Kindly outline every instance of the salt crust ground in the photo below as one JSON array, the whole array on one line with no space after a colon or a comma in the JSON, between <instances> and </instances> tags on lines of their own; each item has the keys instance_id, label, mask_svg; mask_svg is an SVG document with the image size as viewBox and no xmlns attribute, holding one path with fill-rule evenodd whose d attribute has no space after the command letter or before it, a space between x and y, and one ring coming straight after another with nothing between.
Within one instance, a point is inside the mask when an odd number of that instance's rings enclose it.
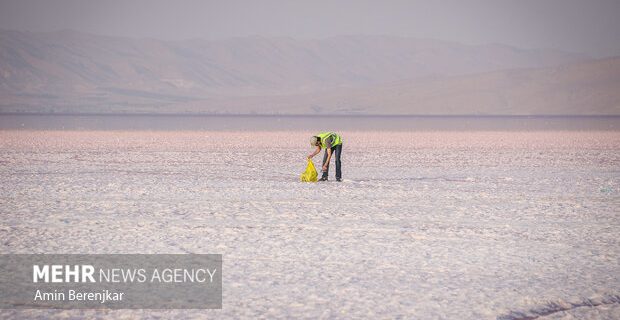
<instances>
[{"instance_id":1,"label":"salt crust ground","mask_svg":"<svg viewBox=\"0 0 620 320\"><path fill-rule=\"evenodd\" d=\"M224 257L224 310L97 310L1 310L0 318L212 318L331 318L510 319L537 317L544 319L620 319L620 132L342 132L345 140L343 157L344 183L304 184L296 181L305 164L310 132L124 132L0 131L0 253L222 253Z\"/></svg>"}]
</instances>

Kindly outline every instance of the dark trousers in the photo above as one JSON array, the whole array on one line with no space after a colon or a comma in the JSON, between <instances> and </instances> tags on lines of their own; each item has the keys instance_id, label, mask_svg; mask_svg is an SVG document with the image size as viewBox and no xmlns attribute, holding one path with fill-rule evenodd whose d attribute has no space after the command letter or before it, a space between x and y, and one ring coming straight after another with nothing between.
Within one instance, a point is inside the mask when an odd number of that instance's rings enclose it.
<instances>
[{"instance_id":1,"label":"dark trousers","mask_svg":"<svg viewBox=\"0 0 620 320\"><path fill-rule=\"evenodd\" d=\"M331 148L332 152L332 156L335 160L336 170L336 177L337 179L341 179L342 175L341 168L341 162L342 144L341 144ZM323 166L325 165L327 160L328 155L327 148L324 153L323 162ZM327 178L328 176L329 166L329 162L327 165L327 170L323 172L322 177Z\"/></svg>"}]
</instances>

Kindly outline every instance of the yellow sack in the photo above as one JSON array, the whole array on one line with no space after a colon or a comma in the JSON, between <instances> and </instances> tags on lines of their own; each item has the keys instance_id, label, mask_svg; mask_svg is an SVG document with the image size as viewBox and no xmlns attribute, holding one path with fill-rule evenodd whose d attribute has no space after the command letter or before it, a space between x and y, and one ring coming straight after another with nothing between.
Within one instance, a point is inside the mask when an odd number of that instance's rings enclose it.
<instances>
[{"instance_id":1,"label":"yellow sack","mask_svg":"<svg viewBox=\"0 0 620 320\"><path fill-rule=\"evenodd\" d=\"M313 163L311 159L308 159L308 163L305 171L301 175L301 181L304 182L317 182L317 179L318 175Z\"/></svg>"}]
</instances>

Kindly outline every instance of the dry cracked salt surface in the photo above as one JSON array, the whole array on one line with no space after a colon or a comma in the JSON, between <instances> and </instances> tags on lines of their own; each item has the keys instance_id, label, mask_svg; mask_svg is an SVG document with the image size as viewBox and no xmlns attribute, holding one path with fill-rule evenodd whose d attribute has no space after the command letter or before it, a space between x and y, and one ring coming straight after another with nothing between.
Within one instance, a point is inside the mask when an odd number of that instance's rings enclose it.
<instances>
[{"instance_id":1,"label":"dry cracked salt surface","mask_svg":"<svg viewBox=\"0 0 620 320\"><path fill-rule=\"evenodd\" d=\"M310 132L222 132L0 131L0 253L223 253L223 310L0 310L0 318L127 318L362 318L485 319L620 319L620 133L616 131L472 132L344 132L343 183L304 184L297 180L304 168Z\"/></svg>"}]
</instances>

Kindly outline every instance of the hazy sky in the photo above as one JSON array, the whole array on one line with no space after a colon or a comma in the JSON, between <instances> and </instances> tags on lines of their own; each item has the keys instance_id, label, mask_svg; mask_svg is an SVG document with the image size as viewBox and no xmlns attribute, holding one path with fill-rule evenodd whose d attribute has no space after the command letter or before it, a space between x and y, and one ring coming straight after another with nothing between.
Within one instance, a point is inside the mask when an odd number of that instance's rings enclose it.
<instances>
[{"instance_id":1,"label":"hazy sky","mask_svg":"<svg viewBox=\"0 0 620 320\"><path fill-rule=\"evenodd\" d=\"M287 1L261 0L249 1L227 0L223 1L191 0L111 0L0 0L0 28L36 31L49 31L72 29L90 33L162 39L217 38L252 35L318 38L346 34L379 34L441 39L471 44L502 43L524 48L552 48L585 53L600 57L620 55L620 0L459 0L447 1L437 0L421 1L409 0L345 1L329 0Z\"/></svg>"}]
</instances>

